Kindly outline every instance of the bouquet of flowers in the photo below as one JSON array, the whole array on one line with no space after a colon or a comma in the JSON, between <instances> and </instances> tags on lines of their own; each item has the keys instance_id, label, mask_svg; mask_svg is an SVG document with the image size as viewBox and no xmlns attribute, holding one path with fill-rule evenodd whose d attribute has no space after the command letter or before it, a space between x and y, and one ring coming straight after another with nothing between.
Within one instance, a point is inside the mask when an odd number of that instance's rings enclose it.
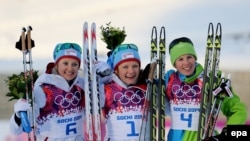
<instances>
[{"instance_id":1,"label":"bouquet of flowers","mask_svg":"<svg viewBox=\"0 0 250 141\"><path fill-rule=\"evenodd\" d=\"M102 26L101 27L101 37L102 35L101 40L104 41L107 45L107 49L111 50L111 51L115 49L115 47L119 45L124 41L126 36L127 36L125 30L125 28L121 29L119 27L115 27L111 26L111 22L110 22L106 24L106 27Z\"/></svg>"},{"instance_id":2,"label":"bouquet of flowers","mask_svg":"<svg viewBox=\"0 0 250 141\"><path fill-rule=\"evenodd\" d=\"M6 79L5 82L7 84L9 91L6 95L8 97L10 97L9 101L16 100L22 98L26 99L26 93L29 93L28 94L28 98L31 99L32 99L32 92L33 84L31 83L34 83L38 77L38 71L33 71L33 76L32 78L30 74L28 70L28 72L26 72L26 79L24 72L22 72L19 74L13 74ZM32 79L33 77L33 81ZM27 89L27 92L26 91Z\"/></svg>"}]
</instances>

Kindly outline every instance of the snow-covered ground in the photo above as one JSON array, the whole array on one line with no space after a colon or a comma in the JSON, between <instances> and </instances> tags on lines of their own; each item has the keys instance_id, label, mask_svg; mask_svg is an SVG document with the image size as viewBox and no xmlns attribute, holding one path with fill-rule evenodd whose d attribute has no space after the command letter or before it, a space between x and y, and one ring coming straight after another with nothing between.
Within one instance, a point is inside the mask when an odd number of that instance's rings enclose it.
<instances>
[{"instance_id":1,"label":"snow-covered ground","mask_svg":"<svg viewBox=\"0 0 250 141\"><path fill-rule=\"evenodd\" d=\"M8 120L0 120L0 140L3 141L4 141L6 136L10 133L9 127Z\"/></svg>"},{"instance_id":2,"label":"snow-covered ground","mask_svg":"<svg viewBox=\"0 0 250 141\"><path fill-rule=\"evenodd\" d=\"M16 136L12 134L11 135L9 124L9 120L5 119L7 120L0 120L0 141L26 141L27 139L27 134L22 134L18 136Z\"/></svg>"},{"instance_id":3,"label":"snow-covered ground","mask_svg":"<svg viewBox=\"0 0 250 141\"><path fill-rule=\"evenodd\" d=\"M5 141L8 135L10 135L9 120L0 120L0 141Z\"/></svg>"}]
</instances>

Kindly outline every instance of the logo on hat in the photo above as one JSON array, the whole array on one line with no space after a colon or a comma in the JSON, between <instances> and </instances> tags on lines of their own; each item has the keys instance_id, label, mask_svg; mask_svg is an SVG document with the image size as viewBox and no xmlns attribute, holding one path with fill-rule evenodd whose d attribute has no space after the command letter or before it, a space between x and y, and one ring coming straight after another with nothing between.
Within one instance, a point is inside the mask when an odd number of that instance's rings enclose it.
<instances>
[{"instance_id":1,"label":"logo on hat","mask_svg":"<svg viewBox=\"0 0 250 141\"><path fill-rule=\"evenodd\" d=\"M130 58L135 58L133 53L131 52L126 52L122 54L122 59L121 57L122 60Z\"/></svg>"},{"instance_id":2,"label":"logo on hat","mask_svg":"<svg viewBox=\"0 0 250 141\"><path fill-rule=\"evenodd\" d=\"M77 56L77 51L76 51L72 49L67 49L66 51L65 49L64 55Z\"/></svg>"}]
</instances>

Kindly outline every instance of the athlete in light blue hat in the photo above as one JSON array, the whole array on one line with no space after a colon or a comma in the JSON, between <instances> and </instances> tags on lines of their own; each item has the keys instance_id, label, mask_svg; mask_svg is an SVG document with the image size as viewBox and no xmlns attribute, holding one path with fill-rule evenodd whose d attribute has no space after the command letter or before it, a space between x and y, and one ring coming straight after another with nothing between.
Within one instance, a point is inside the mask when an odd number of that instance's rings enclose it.
<instances>
[{"instance_id":1,"label":"athlete in light blue hat","mask_svg":"<svg viewBox=\"0 0 250 141\"><path fill-rule=\"evenodd\" d=\"M146 85L145 81L140 81L141 69L141 60L138 51L138 47L134 44L120 44L113 50L108 62L111 67L113 71L112 81L109 83L104 85L104 91L100 93L101 97L102 97L101 102L102 100L101 106L103 110L103 117L102 121L104 128L102 129L106 129L105 141L107 140L114 141L134 141L139 140L140 131L141 127L142 120L143 106L145 101ZM149 140L149 138L145 137L144 140Z\"/></svg>"},{"instance_id":2,"label":"athlete in light blue hat","mask_svg":"<svg viewBox=\"0 0 250 141\"><path fill-rule=\"evenodd\" d=\"M37 141L46 141L44 140L53 141L84 141L84 128L83 124L85 117L85 102L84 79L80 75L79 71L82 58L82 49L78 44L74 43L67 42L57 44L53 52L54 62L48 63L46 72L39 76L34 85L34 89L33 93L35 98L34 105L35 113L34 117L36 122L35 125L35 130ZM30 106L27 101L21 99L16 102L14 106L14 110L15 112L11 118L10 125L11 123L11 131L15 134L19 134L23 132L22 126L20 126L20 117L19 112L28 110ZM111 69L109 65L103 62L99 61L96 65L97 65L97 73L101 70L105 71L107 69Z\"/></svg>"}]
</instances>

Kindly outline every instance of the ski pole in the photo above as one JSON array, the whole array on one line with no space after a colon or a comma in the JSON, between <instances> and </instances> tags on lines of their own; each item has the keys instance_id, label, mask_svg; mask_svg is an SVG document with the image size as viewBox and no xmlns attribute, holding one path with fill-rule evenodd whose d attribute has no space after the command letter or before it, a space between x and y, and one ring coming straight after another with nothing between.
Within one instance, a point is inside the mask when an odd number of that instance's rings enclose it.
<instances>
[{"instance_id":1,"label":"ski pole","mask_svg":"<svg viewBox=\"0 0 250 141\"><path fill-rule=\"evenodd\" d=\"M32 29L30 25L28 28L28 30L25 38L25 34L26 30L23 26L21 36L19 42L16 43L16 48L22 51L23 57L23 67L24 71L25 87L25 97L28 103L29 101L30 103L29 92L28 75L29 75L31 80L30 84L31 90L30 89L31 93L33 89L33 74L32 61L31 48L34 47L34 41L32 40L31 39L30 33ZM31 137L30 133L32 130L30 123L30 113L27 111L21 111L20 114L21 121L21 125L24 131L24 132L28 133L28 140L31 141ZM33 101L34 103L33 94L32 96L32 112L34 112L33 107L34 106ZM33 132L34 138L35 141L36 141L36 138L34 133ZM29 64L29 71L27 68L27 64ZM35 119L33 117L33 124L35 123ZM34 116L34 113L31 115ZM28 54L28 58L27 60L27 56Z\"/></svg>"},{"instance_id":2,"label":"ski pole","mask_svg":"<svg viewBox=\"0 0 250 141\"><path fill-rule=\"evenodd\" d=\"M146 132L147 126L148 120L149 122L150 117L148 113L152 110L149 109L153 107L150 107L150 100L152 92L152 87L154 76L155 71L157 66L157 62L153 62L150 64L150 68L147 81L147 87L145 99L143 107L142 122L141 128L140 132L139 141L143 141L146 139L144 139L147 133Z\"/></svg>"}]
</instances>

